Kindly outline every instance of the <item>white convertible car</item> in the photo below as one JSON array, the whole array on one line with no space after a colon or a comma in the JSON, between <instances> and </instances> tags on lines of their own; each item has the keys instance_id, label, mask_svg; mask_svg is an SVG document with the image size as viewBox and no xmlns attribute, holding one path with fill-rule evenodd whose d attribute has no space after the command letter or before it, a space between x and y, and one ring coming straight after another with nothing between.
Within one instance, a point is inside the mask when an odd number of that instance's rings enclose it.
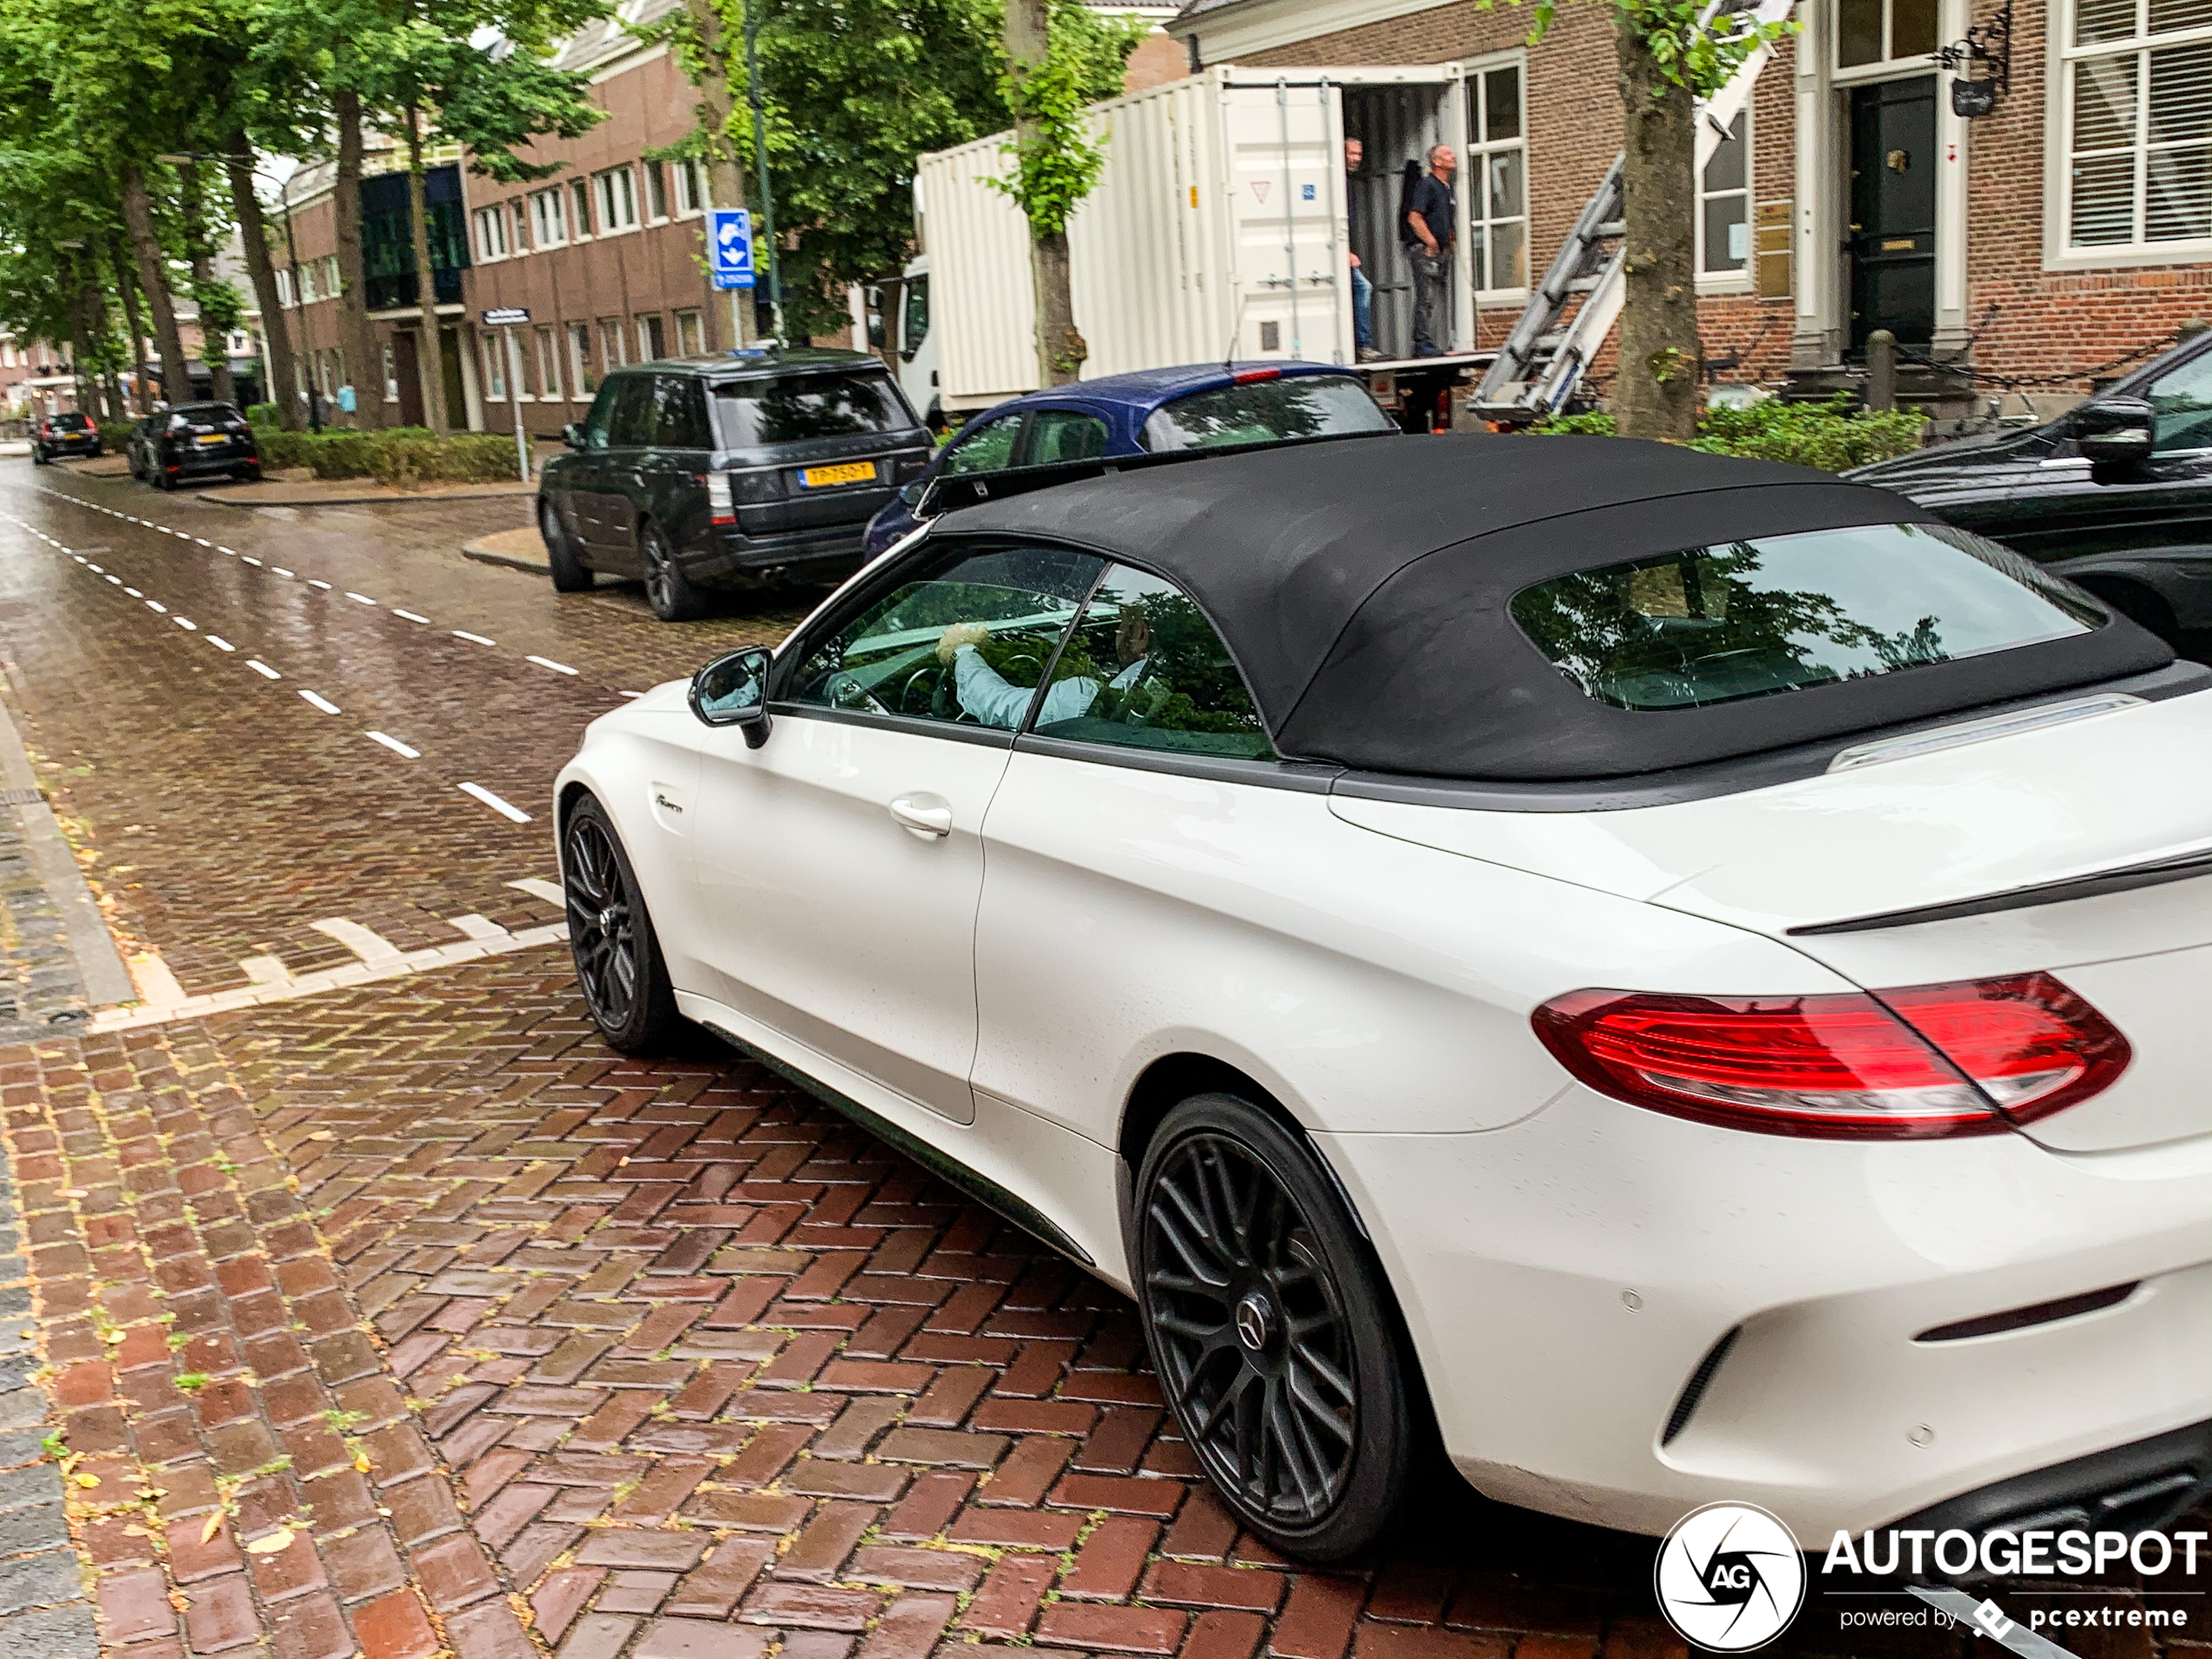
<instances>
[{"instance_id":1,"label":"white convertible car","mask_svg":"<svg viewBox=\"0 0 2212 1659\"><path fill-rule=\"evenodd\" d=\"M1388 1519L1432 1427L1468 1481L1500 1501L1652 1533L1709 1500L1758 1502L1817 1541L1838 1527L2162 1524L2212 1483L2212 677L2080 591L1889 494L1808 471L1610 440L1478 438L1330 442L1150 465L1028 490L1001 477L853 579L775 651L738 651L596 722L557 788L573 950L592 1014L616 1048L647 1051L682 1017L756 1053L1136 1300L1179 1428L1235 1513L1280 1549L1321 1560L1360 1548Z\"/></svg>"}]
</instances>

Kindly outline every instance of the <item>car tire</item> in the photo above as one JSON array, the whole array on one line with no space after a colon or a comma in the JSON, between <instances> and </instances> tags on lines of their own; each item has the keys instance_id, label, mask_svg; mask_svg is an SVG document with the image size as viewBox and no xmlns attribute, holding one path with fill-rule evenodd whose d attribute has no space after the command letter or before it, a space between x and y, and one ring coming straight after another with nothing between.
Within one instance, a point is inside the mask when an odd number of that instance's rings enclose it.
<instances>
[{"instance_id":1,"label":"car tire","mask_svg":"<svg viewBox=\"0 0 2212 1659\"><path fill-rule=\"evenodd\" d=\"M647 601L656 617L665 623L694 620L707 609L703 597L684 572L666 537L657 524L648 519L639 524L636 543L644 570Z\"/></svg>"},{"instance_id":2,"label":"car tire","mask_svg":"<svg viewBox=\"0 0 2212 1659\"><path fill-rule=\"evenodd\" d=\"M50 464L49 458L43 449L37 445L33 445L31 450L34 465L42 466Z\"/></svg>"},{"instance_id":3,"label":"car tire","mask_svg":"<svg viewBox=\"0 0 2212 1659\"><path fill-rule=\"evenodd\" d=\"M1415 1467L1417 1420L1393 1304L1369 1248L1332 1180L1302 1136L1249 1101L1211 1092L1187 1098L1170 1112L1149 1143L1133 1186L1132 1257L1140 1313L1157 1375L1184 1438L1229 1509L1274 1550L1310 1561L1339 1561L1371 1546L1399 1511Z\"/></svg>"},{"instance_id":4,"label":"car tire","mask_svg":"<svg viewBox=\"0 0 2212 1659\"><path fill-rule=\"evenodd\" d=\"M563 827L561 865L571 954L590 1016L607 1045L625 1055L647 1055L662 1050L680 1022L671 983L638 883L618 835L601 803L587 794L569 812Z\"/></svg>"},{"instance_id":5,"label":"car tire","mask_svg":"<svg viewBox=\"0 0 2212 1659\"><path fill-rule=\"evenodd\" d=\"M165 493L173 493L179 487L179 479L168 471L165 467L157 462L151 469L155 487Z\"/></svg>"},{"instance_id":6,"label":"car tire","mask_svg":"<svg viewBox=\"0 0 2212 1659\"><path fill-rule=\"evenodd\" d=\"M557 513L550 503L541 502L539 509L539 529L546 550L552 584L556 591L564 593L588 590L595 585L595 573L582 559L574 543L560 522Z\"/></svg>"}]
</instances>

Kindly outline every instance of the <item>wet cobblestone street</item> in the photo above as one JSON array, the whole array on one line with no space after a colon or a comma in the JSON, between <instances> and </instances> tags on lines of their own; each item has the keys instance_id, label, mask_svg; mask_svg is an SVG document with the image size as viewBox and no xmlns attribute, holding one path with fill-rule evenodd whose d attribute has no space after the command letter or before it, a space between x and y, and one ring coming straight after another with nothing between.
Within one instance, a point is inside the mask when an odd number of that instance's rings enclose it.
<instances>
[{"instance_id":1,"label":"wet cobblestone street","mask_svg":"<svg viewBox=\"0 0 2212 1659\"><path fill-rule=\"evenodd\" d=\"M1237 1532L1168 1420L1129 1303L775 1077L702 1034L674 1061L624 1060L597 1042L558 942L524 938L558 921L550 783L590 718L733 644L779 639L810 597L730 601L698 624L658 624L631 587L556 597L542 578L462 560L462 541L528 521L527 501L258 513L0 461L0 691L137 981L145 1022L44 1026L51 930L0 826L0 1109L35 1318L0 1298L0 1376L27 1327L51 1415L37 1426L0 1391L0 1590L7 1586L15 1467L35 1467L48 1521L59 1467L83 1570L34 1608L56 1635L11 1647L0 1605L0 1659L86 1651L64 1589L98 1610L100 1651L142 1659L265 1653L280 1659L954 1659L1005 1653L1268 1659L1653 1659L1687 1652L1653 1610L1650 1541L1492 1507L1446 1480L1386 1554L1332 1572L1299 1570ZM1922 1630L1840 1638L1806 1622L1777 1652L1964 1656L1970 1638ZM2084 1656L2152 1654L2148 1631L2085 1636ZM220 995L240 1005L193 1015L178 1005ZM24 1449L51 1427L66 1463ZM20 1554L66 1563L50 1534Z\"/></svg>"}]
</instances>

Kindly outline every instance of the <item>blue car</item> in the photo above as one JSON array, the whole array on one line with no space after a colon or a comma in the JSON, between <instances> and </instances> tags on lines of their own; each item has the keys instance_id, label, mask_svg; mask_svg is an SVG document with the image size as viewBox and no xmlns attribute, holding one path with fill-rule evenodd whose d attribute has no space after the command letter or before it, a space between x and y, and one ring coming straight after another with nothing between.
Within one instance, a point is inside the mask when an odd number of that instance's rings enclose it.
<instances>
[{"instance_id":1,"label":"blue car","mask_svg":"<svg viewBox=\"0 0 2212 1659\"><path fill-rule=\"evenodd\" d=\"M918 525L912 508L934 478L1097 458L1395 429L1396 422L1377 404L1360 379L1347 370L1318 363L1245 363L1187 366L1126 374L1023 395L977 415L935 456L926 471L878 512L867 527L866 554L878 555Z\"/></svg>"}]
</instances>

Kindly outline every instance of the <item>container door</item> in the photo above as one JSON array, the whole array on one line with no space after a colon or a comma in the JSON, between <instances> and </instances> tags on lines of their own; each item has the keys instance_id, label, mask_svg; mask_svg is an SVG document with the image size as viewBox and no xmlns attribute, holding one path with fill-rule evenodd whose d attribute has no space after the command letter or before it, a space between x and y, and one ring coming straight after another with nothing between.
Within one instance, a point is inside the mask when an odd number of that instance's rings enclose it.
<instances>
[{"instance_id":1,"label":"container door","mask_svg":"<svg viewBox=\"0 0 2212 1659\"><path fill-rule=\"evenodd\" d=\"M1307 71L1298 77L1263 78L1249 71L1220 85L1222 154L1238 312L1233 354L1239 359L1348 362L1351 348L1343 172L1340 85Z\"/></svg>"}]
</instances>

